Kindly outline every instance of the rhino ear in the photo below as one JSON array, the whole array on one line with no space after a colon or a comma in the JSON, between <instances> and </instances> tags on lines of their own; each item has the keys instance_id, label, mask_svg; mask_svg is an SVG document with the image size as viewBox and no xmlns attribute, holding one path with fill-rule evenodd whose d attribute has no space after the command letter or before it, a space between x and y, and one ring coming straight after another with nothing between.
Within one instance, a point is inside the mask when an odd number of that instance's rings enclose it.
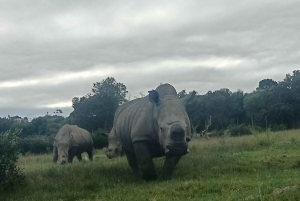
<instances>
[{"instance_id":1,"label":"rhino ear","mask_svg":"<svg viewBox=\"0 0 300 201\"><path fill-rule=\"evenodd\" d=\"M193 91L191 92L186 96L180 99L180 101L181 101L183 105L185 105L193 101L196 93L197 92Z\"/></svg>"},{"instance_id":2,"label":"rhino ear","mask_svg":"<svg viewBox=\"0 0 300 201\"><path fill-rule=\"evenodd\" d=\"M151 103L156 104L158 105L160 102L160 98L158 92L156 90L147 91L149 92L149 99Z\"/></svg>"}]
</instances>

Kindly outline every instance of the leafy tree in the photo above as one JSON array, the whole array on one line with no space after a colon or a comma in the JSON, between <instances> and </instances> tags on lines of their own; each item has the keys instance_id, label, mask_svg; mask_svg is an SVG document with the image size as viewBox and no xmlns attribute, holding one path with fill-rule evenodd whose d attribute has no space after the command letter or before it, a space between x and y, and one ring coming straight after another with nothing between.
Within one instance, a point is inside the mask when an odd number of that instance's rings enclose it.
<instances>
[{"instance_id":1,"label":"leafy tree","mask_svg":"<svg viewBox=\"0 0 300 201\"><path fill-rule=\"evenodd\" d=\"M246 113L244 109L244 103L243 105L244 97L245 96L243 92L244 91L238 90L237 91L232 93L231 96L230 100L229 104L230 102L229 108L230 106L230 114L231 124L236 125L237 125L241 124L245 122L245 119Z\"/></svg>"},{"instance_id":2,"label":"leafy tree","mask_svg":"<svg viewBox=\"0 0 300 201\"><path fill-rule=\"evenodd\" d=\"M75 124L90 131L94 131L100 128L107 130L112 127L113 120L115 111L119 105L127 101L126 99L126 95L128 92L125 85L122 83L118 83L113 77L109 77L104 80L93 84L92 93L80 98L76 97L72 99L73 106L74 110L70 115L68 121L73 124Z\"/></svg>"},{"instance_id":3,"label":"leafy tree","mask_svg":"<svg viewBox=\"0 0 300 201\"><path fill-rule=\"evenodd\" d=\"M259 87L258 85L257 90L262 89L270 89L275 86L277 86L278 83L275 81L271 79L264 79L259 82Z\"/></svg>"},{"instance_id":4,"label":"leafy tree","mask_svg":"<svg viewBox=\"0 0 300 201\"><path fill-rule=\"evenodd\" d=\"M3 132L4 132L10 129L12 126L14 122L14 120L8 117L7 119L6 117L2 118L0 116L0 133Z\"/></svg>"},{"instance_id":5,"label":"leafy tree","mask_svg":"<svg viewBox=\"0 0 300 201\"><path fill-rule=\"evenodd\" d=\"M259 124L263 116L266 115L266 102L264 98L264 95L265 91L255 91L246 95L243 102L245 111L247 112L247 116L251 119L251 125L253 126L257 123Z\"/></svg>"},{"instance_id":6,"label":"leafy tree","mask_svg":"<svg viewBox=\"0 0 300 201\"><path fill-rule=\"evenodd\" d=\"M118 105L123 103L127 101L126 98L126 94L129 92L126 90L126 86L122 83L118 83L113 77L109 77L104 80L103 81L94 83L93 86L92 90L93 94L98 96L101 97L109 97L115 101Z\"/></svg>"}]
</instances>

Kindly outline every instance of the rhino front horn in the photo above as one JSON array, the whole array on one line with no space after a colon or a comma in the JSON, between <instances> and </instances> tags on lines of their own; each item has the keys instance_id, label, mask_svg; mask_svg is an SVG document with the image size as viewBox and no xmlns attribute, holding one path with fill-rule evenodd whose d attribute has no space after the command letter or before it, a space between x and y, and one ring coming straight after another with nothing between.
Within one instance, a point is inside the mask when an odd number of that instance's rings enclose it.
<instances>
[{"instance_id":1,"label":"rhino front horn","mask_svg":"<svg viewBox=\"0 0 300 201\"><path fill-rule=\"evenodd\" d=\"M165 154L168 154L169 153L169 149L166 149L165 152Z\"/></svg>"}]
</instances>

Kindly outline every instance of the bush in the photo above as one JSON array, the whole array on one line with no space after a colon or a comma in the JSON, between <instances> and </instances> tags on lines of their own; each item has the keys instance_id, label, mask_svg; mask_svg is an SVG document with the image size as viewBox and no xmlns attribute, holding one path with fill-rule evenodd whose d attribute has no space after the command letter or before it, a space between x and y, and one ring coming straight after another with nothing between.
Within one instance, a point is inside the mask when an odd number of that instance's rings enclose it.
<instances>
[{"instance_id":1,"label":"bush","mask_svg":"<svg viewBox=\"0 0 300 201\"><path fill-rule=\"evenodd\" d=\"M252 129L251 130L252 134L257 133L262 133L266 132L266 129L258 126L254 126L250 128Z\"/></svg>"},{"instance_id":2,"label":"bush","mask_svg":"<svg viewBox=\"0 0 300 201\"><path fill-rule=\"evenodd\" d=\"M282 131L287 130L287 125L283 124L279 124L279 125L276 124L271 127L271 131L275 132L276 131Z\"/></svg>"},{"instance_id":3,"label":"bush","mask_svg":"<svg viewBox=\"0 0 300 201\"><path fill-rule=\"evenodd\" d=\"M3 190L9 190L13 189L16 185L23 183L25 179L25 177L18 167L16 165L18 158L19 151L18 136L21 132L21 130L15 130L14 132L12 131L7 131L3 133L0 133L0 191Z\"/></svg>"},{"instance_id":4,"label":"bush","mask_svg":"<svg viewBox=\"0 0 300 201\"><path fill-rule=\"evenodd\" d=\"M258 145L267 147L273 144L274 144L275 141L274 136L271 135L271 131L269 130L267 130L267 131L263 133L258 133L253 135L256 137Z\"/></svg>"},{"instance_id":5,"label":"bush","mask_svg":"<svg viewBox=\"0 0 300 201\"><path fill-rule=\"evenodd\" d=\"M233 126L228 129L228 131L230 134L230 136L237 136L248 135L252 134L250 127L243 124L240 125L234 126Z\"/></svg>"},{"instance_id":6,"label":"bush","mask_svg":"<svg viewBox=\"0 0 300 201\"><path fill-rule=\"evenodd\" d=\"M40 135L32 135L34 136L29 136L25 138L20 141L20 154L21 152L23 156L24 155L28 152L34 154L43 154L50 153L52 152L54 139L51 137Z\"/></svg>"},{"instance_id":7,"label":"bush","mask_svg":"<svg viewBox=\"0 0 300 201\"><path fill-rule=\"evenodd\" d=\"M96 149L100 149L108 146L108 140L106 135L105 132L104 132L99 129L97 131L93 132L92 131L92 136L95 150Z\"/></svg>"}]
</instances>

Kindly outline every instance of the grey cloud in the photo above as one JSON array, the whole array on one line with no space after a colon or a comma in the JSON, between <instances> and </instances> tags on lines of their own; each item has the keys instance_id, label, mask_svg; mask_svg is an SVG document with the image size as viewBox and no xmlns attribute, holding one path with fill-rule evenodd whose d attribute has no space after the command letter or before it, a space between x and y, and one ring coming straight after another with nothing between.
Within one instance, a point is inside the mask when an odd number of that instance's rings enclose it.
<instances>
[{"instance_id":1,"label":"grey cloud","mask_svg":"<svg viewBox=\"0 0 300 201\"><path fill-rule=\"evenodd\" d=\"M189 3L181 1L128 1L122 4L118 1L33 1L25 0L21 2L17 1L0 1L0 22L12 30L11 35L0 29L0 83L6 81L15 81L35 79L41 77L53 77L64 72L80 72L95 68L106 70L108 65L118 69L115 73L97 78L83 79L57 85L49 84L26 86L11 88L0 88L1 99L0 116L19 111L24 114L33 115L33 111L45 113L44 108L34 109L39 105L70 100L75 96L82 96L90 92L93 82L100 81L108 76L115 77L118 82L123 82L133 96L154 88L160 83L168 82L174 85L178 91L184 89L188 91L195 90L202 94L210 90L217 90L221 88L228 88L232 90L241 89L249 92L255 89L261 79L270 78L277 80L282 80L286 73L290 73L298 67L300 56L298 45L300 42L298 20L300 16L298 10L300 2L294 1L283 2L265 1L190 1ZM159 69L155 72L146 72L144 67L159 64L164 61L191 60L204 60L214 57L239 59L244 61L241 65L234 68L221 69L199 65L191 66L180 66L175 70ZM161 16L167 16L161 19L155 19L156 12L162 12ZM72 22L73 16L77 20L73 28Z\"/></svg>"}]
</instances>

